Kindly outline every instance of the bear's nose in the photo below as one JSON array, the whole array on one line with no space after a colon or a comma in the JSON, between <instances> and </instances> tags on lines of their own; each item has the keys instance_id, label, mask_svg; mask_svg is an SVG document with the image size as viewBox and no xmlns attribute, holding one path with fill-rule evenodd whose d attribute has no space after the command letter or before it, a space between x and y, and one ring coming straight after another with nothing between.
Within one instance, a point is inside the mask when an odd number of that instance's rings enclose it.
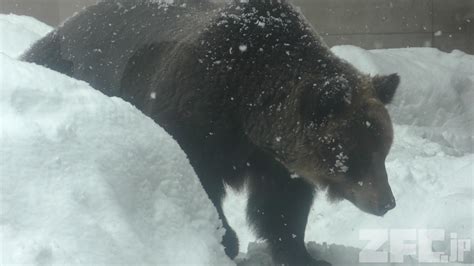
<instances>
[{"instance_id":1,"label":"bear's nose","mask_svg":"<svg viewBox=\"0 0 474 266\"><path fill-rule=\"evenodd\" d=\"M396 207L396 203L394 198L390 198L388 201L379 205L379 213L382 215L386 214L388 211Z\"/></svg>"}]
</instances>

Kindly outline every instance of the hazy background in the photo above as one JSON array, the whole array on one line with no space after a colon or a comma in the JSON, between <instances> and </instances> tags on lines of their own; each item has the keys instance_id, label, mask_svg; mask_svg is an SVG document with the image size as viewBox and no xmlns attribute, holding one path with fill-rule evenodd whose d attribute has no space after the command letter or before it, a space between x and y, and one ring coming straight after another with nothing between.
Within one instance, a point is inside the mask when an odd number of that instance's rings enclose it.
<instances>
[{"instance_id":1,"label":"hazy background","mask_svg":"<svg viewBox=\"0 0 474 266\"><path fill-rule=\"evenodd\" d=\"M474 55L474 0L292 0L296 5L300 6L303 12L315 27L319 31L330 46L341 44L353 44L367 49L382 48L413 47L435 47L447 52L457 49ZM50 25L55 26L65 19L86 6L97 2L97 0L0 0L0 13L13 13L33 16Z\"/></svg>"}]
</instances>

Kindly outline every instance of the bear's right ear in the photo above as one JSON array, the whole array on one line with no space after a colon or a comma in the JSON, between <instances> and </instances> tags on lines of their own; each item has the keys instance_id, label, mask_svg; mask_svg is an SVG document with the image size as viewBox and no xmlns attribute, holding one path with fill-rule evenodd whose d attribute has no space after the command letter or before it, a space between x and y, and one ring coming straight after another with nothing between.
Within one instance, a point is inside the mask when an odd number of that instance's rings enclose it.
<instances>
[{"instance_id":1,"label":"bear's right ear","mask_svg":"<svg viewBox=\"0 0 474 266\"><path fill-rule=\"evenodd\" d=\"M398 74L395 73L387 76L375 76L373 79L373 83L376 95L384 104L389 104L392 100L398 87L400 82L400 78Z\"/></svg>"}]
</instances>

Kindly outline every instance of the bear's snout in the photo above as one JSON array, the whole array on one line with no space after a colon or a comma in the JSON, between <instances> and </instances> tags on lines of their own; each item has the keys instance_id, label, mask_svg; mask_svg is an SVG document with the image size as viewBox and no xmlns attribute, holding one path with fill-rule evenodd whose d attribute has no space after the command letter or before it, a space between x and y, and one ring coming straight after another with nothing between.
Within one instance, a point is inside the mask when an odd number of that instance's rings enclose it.
<instances>
[{"instance_id":1,"label":"bear's snout","mask_svg":"<svg viewBox=\"0 0 474 266\"><path fill-rule=\"evenodd\" d=\"M378 186L376 185L371 188L373 193L372 201L372 204L368 205L370 206L368 212L375 215L380 216L385 215L389 211L396 207L396 202L394 196L390 187L388 184L384 182Z\"/></svg>"},{"instance_id":2,"label":"bear's snout","mask_svg":"<svg viewBox=\"0 0 474 266\"><path fill-rule=\"evenodd\" d=\"M382 216L386 214L389 211L395 208L396 204L396 202L392 194L390 192L390 196L386 199L379 202L378 203L375 211L374 214L378 216Z\"/></svg>"},{"instance_id":3,"label":"bear's snout","mask_svg":"<svg viewBox=\"0 0 474 266\"><path fill-rule=\"evenodd\" d=\"M368 183L359 182L358 187L352 187L351 192L348 197L345 198L349 200L360 209L365 212L378 216L383 216L389 211L395 208L396 204L396 201L393 194L388 182L383 182L379 183L373 182L366 182Z\"/></svg>"}]
</instances>

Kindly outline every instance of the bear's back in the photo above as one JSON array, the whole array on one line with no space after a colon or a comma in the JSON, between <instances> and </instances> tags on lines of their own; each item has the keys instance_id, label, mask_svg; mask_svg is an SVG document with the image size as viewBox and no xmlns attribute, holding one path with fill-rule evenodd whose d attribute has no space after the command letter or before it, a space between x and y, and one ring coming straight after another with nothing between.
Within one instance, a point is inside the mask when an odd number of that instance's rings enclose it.
<instances>
[{"instance_id":1,"label":"bear's back","mask_svg":"<svg viewBox=\"0 0 474 266\"><path fill-rule=\"evenodd\" d=\"M145 1L113 0L107 0L85 9L69 19L62 25L36 44L23 56L24 60L37 63L82 80L89 82L94 88L98 89L111 96L119 96L120 83L125 69L131 58L139 51L147 47L161 47L194 46L201 33L217 13L217 6L203 1L174 5L169 5Z\"/></svg>"}]
</instances>

